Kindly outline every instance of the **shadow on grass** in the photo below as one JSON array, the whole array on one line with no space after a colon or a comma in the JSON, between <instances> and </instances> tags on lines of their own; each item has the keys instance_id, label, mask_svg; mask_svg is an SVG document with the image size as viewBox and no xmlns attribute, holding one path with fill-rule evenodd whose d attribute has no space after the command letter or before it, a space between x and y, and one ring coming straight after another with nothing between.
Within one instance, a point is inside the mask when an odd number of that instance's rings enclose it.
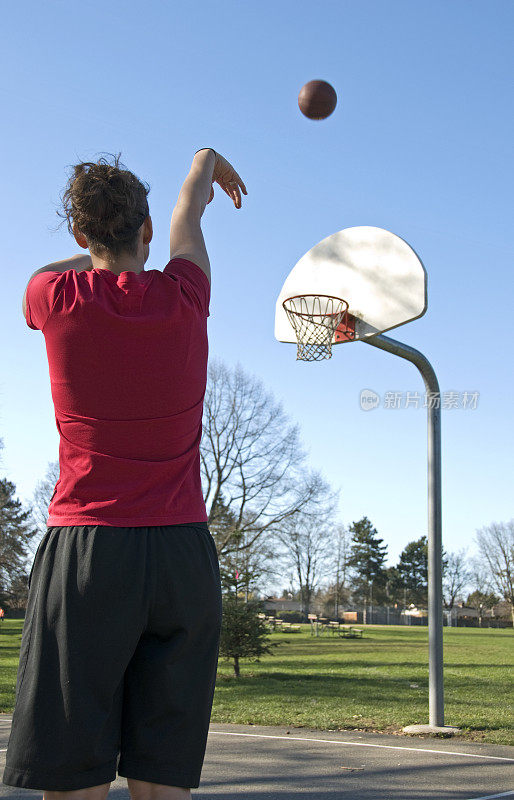
<instances>
[{"instance_id":1,"label":"shadow on grass","mask_svg":"<svg viewBox=\"0 0 514 800\"><path fill-rule=\"evenodd\" d=\"M240 676L218 673L216 684L219 698L225 689L247 699L268 700L275 698L283 702L290 702L293 698L297 699L328 701L336 699L349 700L354 704L388 706L397 706L401 704L414 705L427 702L428 686L428 678L393 677L370 675L332 675L324 673L309 673L295 676L285 672L253 672L249 671L246 675L243 671ZM451 703L476 707L478 700L475 694L474 698L467 697L451 697ZM485 674L484 677L474 676L474 693L480 687L486 692L490 682ZM469 687L467 680L452 680L451 692ZM492 726L501 730L502 725ZM418 685L411 686L411 682Z\"/></svg>"},{"instance_id":2,"label":"shadow on grass","mask_svg":"<svg viewBox=\"0 0 514 800\"><path fill-rule=\"evenodd\" d=\"M234 674L219 674L217 678L221 679L225 678L238 681L249 678L253 681L259 680L274 681L297 683L315 683L319 682L332 683L342 682L345 683L349 680L369 680L376 685L376 675L369 679L365 676L345 675L331 675L324 672L317 673L313 672L300 673L273 671L263 671L253 672L249 671L246 675L243 671L238 679ZM410 679L406 677L391 677L386 679L392 681L405 682Z\"/></svg>"},{"instance_id":3,"label":"shadow on grass","mask_svg":"<svg viewBox=\"0 0 514 800\"><path fill-rule=\"evenodd\" d=\"M250 675L242 674L238 677L219 674L215 685L218 691L226 689L237 694L242 693L247 700L255 697L255 701L276 698L283 702L289 702L294 698L299 698L332 701L337 698L363 704L375 703L384 704L396 703L404 701L412 703L418 700L426 703L427 686L414 689L410 688L408 680L395 678L381 678L378 693L376 676L365 676L349 677L320 674L311 674L301 677L295 677L285 673L261 673Z\"/></svg>"},{"instance_id":4,"label":"shadow on grass","mask_svg":"<svg viewBox=\"0 0 514 800\"><path fill-rule=\"evenodd\" d=\"M1 653L2 662L4 662L8 659L19 659L20 647L12 646L2 646Z\"/></svg>"},{"instance_id":5,"label":"shadow on grass","mask_svg":"<svg viewBox=\"0 0 514 800\"><path fill-rule=\"evenodd\" d=\"M410 660L398 660L352 659L348 661L340 660L332 660L320 654L319 661L325 671L336 670L341 673L350 670L365 670L381 668L417 670L427 671L428 666L428 657L421 662L418 656ZM268 672L255 671L255 675L264 674L274 675L274 668L288 670L290 673L284 672L283 674L293 678L295 672L307 680L308 675L312 675L311 668L311 663L295 662L294 657L280 660L278 653L273 655L273 668ZM508 663L492 663L487 661L481 662L472 661L466 662L454 661L447 659L444 664L445 669L478 669L509 670ZM220 665L227 669L232 665L220 657ZM250 666L241 659L241 667Z\"/></svg>"}]
</instances>

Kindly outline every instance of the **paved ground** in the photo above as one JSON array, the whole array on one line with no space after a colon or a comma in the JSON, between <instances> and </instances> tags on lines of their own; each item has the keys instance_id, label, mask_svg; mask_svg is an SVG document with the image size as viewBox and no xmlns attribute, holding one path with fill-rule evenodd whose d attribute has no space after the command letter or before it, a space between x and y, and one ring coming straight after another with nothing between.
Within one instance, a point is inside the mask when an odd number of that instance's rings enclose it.
<instances>
[{"instance_id":1,"label":"paved ground","mask_svg":"<svg viewBox=\"0 0 514 800\"><path fill-rule=\"evenodd\" d=\"M241 725L211 724L200 788L193 790L193 797L202 800L221 798L225 800L292 800L312 798L318 800L455 800L483 800L502 797L514 800L514 747L469 743L458 737L443 739L431 737L402 737L372 733L316 731L304 728L270 727ZM10 726L11 715L0 715L0 767L3 771ZM26 796L41 797L42 791L18 789L0 783L0 796L15 800ZM111 785L109 800L129 800L126 779L118 777Z\"/></svg>"}]
</instances>

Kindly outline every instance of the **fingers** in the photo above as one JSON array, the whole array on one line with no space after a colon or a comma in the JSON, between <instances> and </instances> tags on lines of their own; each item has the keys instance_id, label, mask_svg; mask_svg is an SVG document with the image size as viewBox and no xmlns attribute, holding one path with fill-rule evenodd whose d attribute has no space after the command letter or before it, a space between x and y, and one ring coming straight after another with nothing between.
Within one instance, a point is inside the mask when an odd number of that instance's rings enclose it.
<instances>
[{"instance_id":1,"label":"fingers","mask_svg":"<svg viewBox=\"0 0 514 800\"><path fill-rule=\"evenodd\" d=\"M240 187L245 195L248 195L246 187L239 175L236 172L234 176L235 178L235 184L234 191L236 209L241 207L241 196ZM231 183L234 184L234 182Z\"/></svg>"},{"instance_id":2,"label":"fingers","mask_svg":"<svg viewBox=\"0 0 514 800\"><path fill-rule=\"evenodd\" d=\"M239 186L245 195L247 195L246 187L240 176L232 166L233 165L227 165L229 167L221 177L223 181L226 185L235 187L239 194ZM239 198L240 200L240 193Z\"/></svg>"},{"instance_id":3,"label":"fingers","mask_svg":"<svg viewBox=\"0 0 514 800\"><path fill-rule=\"evenodd\" d=\"M233 197L236 208L240 208L241 206L241 195L238 187L236 187L233 192Z\"/></svg>"},{"instance_id":4,"label":"fingers","mask_svg":"<svg viewBox=\"0 0 514 800\"><path fill-rule=\"evenodd\" d=\"M221 185L223 189L227 194L233 201L236 208L241 208L241 194L238 186L233 184L236 182L230 182L228 183L222 183ZM246 189L245 190L245 194L247 194Z\"/></svg>"},{"instance_id":5,"label":"fingers","mask_svg":"<svg viewBox=\"0 0 514 800\"><path fill-rule=\"evenodd\" d=\"M227 189L227 193L229 196L233 201L236 207L236 208L240 206L241 202L240 193L236 190L231 187Z\"/></svg>"},{"instance_id":6,"label":"fingers","mask_svg":"<svg viewBox=\"0 0 514 800\"><path fill-rule=\"evenodd\" d=\"M234 177L236 181L239 185L243 191L244 194L247 195L247 191L245 185L240 177L236 172L234 176Z\"/></svg>"},{"instance_id":7,"label":"fingers","mask_svg":"<svg viewBox=\"0 0 514 800\"><path fill-rule=\"evenodd\" d=\"M215 176L214 180L222 187L225 192L232 200L236 208L241 208L241 190L245 196L248 194L246 187L241 178L229 162L219 156L218 162L219 167L215 172Z\"/></svg>"}]
</instances>

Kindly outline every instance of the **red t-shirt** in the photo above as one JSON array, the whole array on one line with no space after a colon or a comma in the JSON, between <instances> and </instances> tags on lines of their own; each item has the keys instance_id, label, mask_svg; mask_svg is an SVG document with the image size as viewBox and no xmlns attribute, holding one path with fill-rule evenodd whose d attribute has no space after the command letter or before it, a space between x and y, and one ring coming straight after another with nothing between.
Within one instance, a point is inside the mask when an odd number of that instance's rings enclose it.
<instances>
[{"instance_id":1,"label":"red t-shirt","mask_svg":"<svg viewBox=\"0 0 514 800\"><path fill-rule=\"evenodd\" d=\"M48 526L95 525L129 527L205 522L207 518L201 483L199 450L208 358L207 321L209 314L210 286L206 274L194 263L180 258L171 260L163 271L122 272L119 277L107 269L39 273L29 281L26 296L26 316L29 327L44 332L56 422L60 437L59 452L60 474L49 507Z\"/></svg>"}]
</instances>

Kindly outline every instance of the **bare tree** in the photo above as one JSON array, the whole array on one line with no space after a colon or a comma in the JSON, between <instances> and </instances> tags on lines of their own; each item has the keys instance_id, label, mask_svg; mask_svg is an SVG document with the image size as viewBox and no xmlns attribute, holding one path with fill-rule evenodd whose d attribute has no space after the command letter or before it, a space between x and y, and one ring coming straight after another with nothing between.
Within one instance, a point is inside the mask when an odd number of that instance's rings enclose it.
<instances>
[{"instance_id":1,"label":"bare tree","mask_svg":"<svg viewBox=\"0 0 514 800\"><path fill-rule=\"evenodd\" d=\"M498 598L494 598L494 603L489 604L494 596L490 593L489 582L487 574L483 567L482 560L473 557L470 561L470 576L469 585L471 590L466 600L466 605L475 609L478 613L478 626L482 628L483 610L485 608L492 607L498 600Z\"/></svg>"},{"instance_id":2,"label":"bare tree","mask_svg":"<svg viewBox=\"0 0 514 800\"><path fill-rule=\"evenodd\" d=\"M265 587L270 581L280 576L280 572L277 568L277 556L275 544L271 537L267 536L253 542L252 546L247 546L247 541L250 535L247 531L242 531L240 536L234 538L234 545L232 549L227 548L219 557L223 587L236 595L243 593L245 602L255 598L259 593L263 593Z\"/></svg>"},{"instance_id":3,"label":"bare tree","mask_svg":"<svg viewBox=\"0 0 514 800\"><path fill-rule=\"evenodd\" d=\"M476 535L479 552L488 568L491 582L500 595L510 604L512 620L514 625L514 519L506 523L493 523L478 530Z\"/></svg>"},{"instance_id":4,"label":"bare tree","mask_svg":"<svg viewBox=\"0 0 514 800\"><path fill-rule=\"evenodd\" d=\"M331 493L329 487L325 484L325 507L322 511L310 509L299 512L284 519L279 530L275 535L284 547L280 559L286 569L294 569L301 593L302 611L305 615L309 613L314 591L318 588L320 582L326 575L326 562L331 552L333 545L333 526L331 519L335 509L335 495Z\"/></svg>"},{"instance_id":5,"label":"bare tree","mask_svg":"<svg viewBox=\"0 0 514 800\"><path fill-rule=\"evenodd\" d=\"M491 582L482 559L475 557L470 560L470 579L469 581L471 590L480 594L485 595L491 592Z\"/></svg>"},{"instance_id":6,"label":"bare tree","mask_svg":"<svg viewBox=\"0 0 514 800\"><path fill-rule=\"evenodd\" d=\"M306 471L306 455L300 444L298 425L292 425L281 407L264 388L261 381L245 373L240 366L230 369L215 358L209 364L207 389L204 400L203 434L200 450L203 488L210 524L216 526L222 496L225 516L228 509L233 522L224 526L223 534L218 529L217 544L219 554L234 547L234 534L246 533L245 543L238 546L250 548L263 531L275 531L282 521L315 502L320 488L320 479L317 473Z\"/></svg>"},{"instance_id":7,"label":"bare tree","mask_svg":"<svg viewBox=\"0 0 514 800\"><path fill-rule=\"evenodd\" d=\"M347 527L341 524L336 524L333 529L332 545L327 558L327 570L333 575L333 581L328 584L325 593L325 606L332 607L335 619L339 618L339 607L341 602L347 602L350 594L349 586L347 585L350 571L349 562L351 555L351 534Z\"/></svg>"},{"instance_id":8,"label":"bare tree","mask_svg":"<svg viewBox=\"0 0 514 800\"><path fill-rule=\"evenodd\" d=\"M447 558L447 562L443 571L443 591L444 603L447 608L451 610L454 606L457 599L462 593L463 589L469 584L471 574L467 567L467 552L465 548L457 552L448 554Z\"/></svg>"},{"instance_id":9,"label":"bare tree","mask_svg":"<svg viewBox=\"0 0 514 800\"><path fill-rule=\"evenodd\" d=\"M40 480L37 484L33 494L33 500L31 505L32 517L40 535L35 542L31 543L31 548L35 552L40 541L47 531L48 510L60 473L59 461L49 462L46 474L44 479Z\"/></svg>"}]
</instances>

